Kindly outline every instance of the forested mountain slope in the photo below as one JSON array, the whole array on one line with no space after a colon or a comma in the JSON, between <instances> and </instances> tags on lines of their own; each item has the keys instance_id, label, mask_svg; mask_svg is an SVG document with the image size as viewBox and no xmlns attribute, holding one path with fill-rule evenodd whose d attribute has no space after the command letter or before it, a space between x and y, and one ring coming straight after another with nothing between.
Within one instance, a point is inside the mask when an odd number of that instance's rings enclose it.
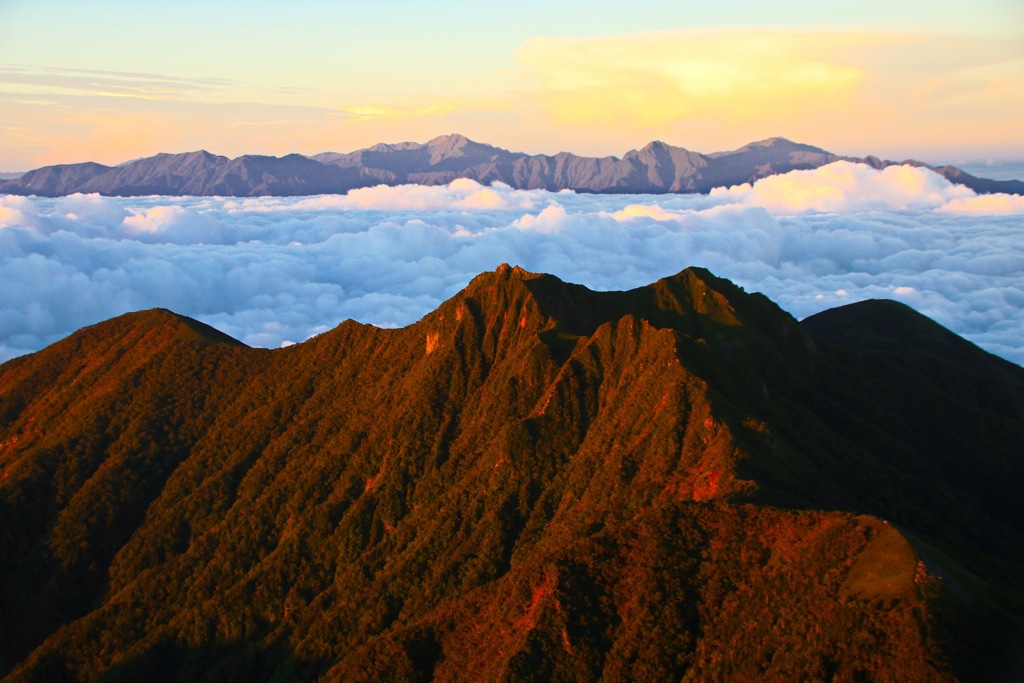
<instances>
[{"instance_id":1,"label":"forested mountain slope","mask_svg":"<svg viewBox=\"0 0 1024 683\"><path fill-rule=\"evenodd\" d=\"M868 301L798 322L771 302L696 268L629 292L598 292L503 265L410 327L387 331L349 321L302 344L275 351L251 349L198 322L161 310L130 314L80 331L50 348L0 365L0 643L4 680L753 680L994 680L1010 671L1022 608L1024 371L985 353L906 307Z\"/></svg>"}]
</instances>

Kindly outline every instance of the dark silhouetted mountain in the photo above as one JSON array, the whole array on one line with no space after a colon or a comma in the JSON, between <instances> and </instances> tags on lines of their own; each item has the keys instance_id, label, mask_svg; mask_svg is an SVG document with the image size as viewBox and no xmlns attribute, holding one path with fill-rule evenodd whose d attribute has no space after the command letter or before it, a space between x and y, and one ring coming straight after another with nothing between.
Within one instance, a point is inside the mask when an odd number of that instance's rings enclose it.
<instances>
[{"instance_id":1,"label":"dark silhouetted mountain","mask_svg":"<svg viewBox=\"0 0 1024 683\"><path fill-rule=\"evenodd\" d=\"M5 681L448 680L997 680L1011 668L1024 609L1024 470L1024 370L974 347L911 309L889 302L864 302L798 322L767 299L696 268L627 292L599 292L502 265L406 329L383 330L349 321L301 344L278 350L251 349L202 324L161 309L129 314L82 330L41 351L0 364L0 671ZM636 155L678 167L682 158L654 145ZM440 164L457 144L437 151Z\"/></svg>"},{"instance_id":2,"label":"dark silhouetted mountain","mask_svg":"<svg viewBox=\"0 0 1024 683\"><path fill-rule=\"evenodd\" d=\"M570 190L597 193L706 193L715 187L731 186L790 171L815 168L843 159L880 168L900 162L930 168L952 181L980 192L1024 193L1024 182L979 179L951 166L933 167L914 161L899 162L842 157L818 148L777 138L752 143L735 151L702 154L656 141L621 157L585 157L563 152L553 156L518 153L471 141L461 135L450 135L419 143L380 144L350 153L321 153L308 158L293 154L285 157L245 156L232 160L204 152L159 155L111 167L94 164L77 164L42 168L0 183L0 192L48 196L93 192L113 196L164 195L283 196L340 193L363 186L408 184L439 185L464 177L486 184L501 182L518 189Z\"/></svg>"}]
</instances>

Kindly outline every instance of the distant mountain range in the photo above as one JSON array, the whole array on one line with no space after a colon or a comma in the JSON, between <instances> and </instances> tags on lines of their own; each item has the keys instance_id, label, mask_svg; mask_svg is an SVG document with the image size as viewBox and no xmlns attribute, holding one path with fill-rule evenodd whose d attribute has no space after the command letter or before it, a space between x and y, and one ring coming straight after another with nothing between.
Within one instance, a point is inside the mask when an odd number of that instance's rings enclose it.
<instances>
[{"instance_id":1,"label":"distant mountain range","mask_svg":"<svg viewBox=\"0 0 1024 683\"><path fill-rule=\"evenodd\" d=\"M7 683L45 681L589 681L1018 680L1024 612L1024 369L988 354L899 302L867 300L797 321L766 298L696 268L626 292L599 292L502 264L408 328L384 330L350 321L303 343L277 350L251 349L212 328L164 309L128 314L79 331L36 353L0 365L0 676Z\"/></svg>"},{"instance_id":2,"label":"distant mountain range","mask_svg":"<svg viewBox=\"0 0 1024 683\"><path fill-rule=\"evenodd\" d=\"M224 196L289 196L338 193L365 186L410 184L439 185L464 177L485 184L501 182L518 189L570 190L594 193L706 193L715 187L736 185L795 170L816 168L843 159L880 168L899 163L930 168L950 180L979 192L1024 194L1024 182L1016 180L999 181L975 177L953 166L935 167L913 160L899 162L840 156L816 147L777 138L752 143L733 151L702 154L656 141L618 157L587 157L564 152L553 155L529 155L475 142L461 135L446 135L423 143L380 144L350 153L326 152L309 157L293 154L282 157L247 155L231 159L204 151L179 154L161 154L112 167L90 162L42 167L0 183L0 192L21 195L58 196L81 192L115 196L167 195Z\"/></svg>"}]
</instances>

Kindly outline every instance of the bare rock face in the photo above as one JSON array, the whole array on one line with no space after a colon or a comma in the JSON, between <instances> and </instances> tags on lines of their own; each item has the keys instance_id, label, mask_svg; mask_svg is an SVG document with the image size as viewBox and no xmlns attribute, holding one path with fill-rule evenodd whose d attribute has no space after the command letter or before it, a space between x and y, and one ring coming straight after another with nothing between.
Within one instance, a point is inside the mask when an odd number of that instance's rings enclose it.
<instances>
[{"instance_id":1,"label":"bare rock face","mask_svg":"<svg viewBox=\"0 0 1024 683\"><path fill-rule=\"evenodd\" d=\"M818 148L777 138L752 143L734 151L702 154L657 141L618 157L583 157L563 152L553 156L518 153L472 141L459 134L438 137L424 144L410 142L377 145L347 154L328 152L306 157L294 154L280 157L246 155L232 160L203 151L183 154L162 154L113 167L90 163L45 167L5 181L0 179L0 193L47 196L94 192L109 196L172 195L223 196L285 196L342 193L354 188L383 184L446 184L462 177L486 184L501 182L519 189L570 190L599 193L706 193L715 187L727 187L794 170L811 169L842 159L882 168L900 162L928 167L914 160L899 162L842 157ZM1024 182L979 179L951 166L929 167L952 181L982 192L1024 193Z\"/></svg>"}]
</instances>

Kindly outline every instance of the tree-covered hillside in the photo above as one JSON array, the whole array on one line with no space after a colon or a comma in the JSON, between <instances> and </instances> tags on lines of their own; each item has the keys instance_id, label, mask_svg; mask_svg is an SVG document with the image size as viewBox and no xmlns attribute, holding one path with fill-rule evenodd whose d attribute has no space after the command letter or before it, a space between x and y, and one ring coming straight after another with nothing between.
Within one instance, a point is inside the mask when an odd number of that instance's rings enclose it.
<instances>
[{"instance_id":1,"label":"tree-covered hillside","mask_svg":"<svg viewBox=\"0 0 1024 683\"><path fill-rule=\"evenodd\" d=\"M198 322L161 310L130 314L80 331L46 350L0 365L0 672L5 681L438 680L994 680L1011 672L1024 611L1024 370L988 355L904 306L869 301L798 322L767 300L697 268L629 292L597 292L503 265L407 329L383 330L350 322L300 345L274 351L251 349Z\"/></svg>"}]
</instances>

